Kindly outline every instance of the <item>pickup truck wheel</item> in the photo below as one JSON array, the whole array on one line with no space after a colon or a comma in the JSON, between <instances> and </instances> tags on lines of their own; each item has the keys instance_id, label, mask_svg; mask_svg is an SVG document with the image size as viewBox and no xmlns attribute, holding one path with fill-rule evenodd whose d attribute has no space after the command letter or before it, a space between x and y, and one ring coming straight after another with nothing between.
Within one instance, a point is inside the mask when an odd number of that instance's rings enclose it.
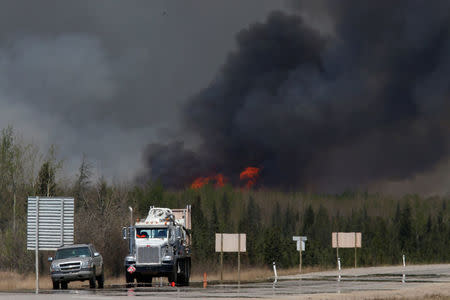
<instances>
[{"instance_id":1,"label":"pickup truck wheel","mask_svg":"<svg viewBox=\"0 0 450 300\"><path fill-rule=\"evenodd\" d=\"M67 289L68 287L68 282L63 281L62 283L61 281L61 289Z\"/></svg>"},{"instance_id":2,"label":"pickup truck wheel","mask_svg":"<svg viewBox=\"0 0 450 300\"><path fill-rule=\"evenodd\" d=\"M53 289L59 289L60 285L59 281L52 281L53 285Z\"/></svg>"},{"instance_id":3,"label":"pickup truck wheel","mask_svg":"<svg viewBox=\"0 0 450 300\"><path fill-rule=\"evenodd\" d=\"M97 280L98 288L103 288L104 286L104 272L102 268L102 272L101 275L100 275L96 278Z\"/></svg>"},{"instance_id":4,"label":"pickup truck wheel","mask_svg":"<svg viewBox=\"0 0 450 300\"><path fill-rule=\"evenodd\" d=\"M96 286L95 267L92 272L93 272L93 273L90 279L89 280L89 287L91 288L95 288Z\"/></svg>"}]
</instances>

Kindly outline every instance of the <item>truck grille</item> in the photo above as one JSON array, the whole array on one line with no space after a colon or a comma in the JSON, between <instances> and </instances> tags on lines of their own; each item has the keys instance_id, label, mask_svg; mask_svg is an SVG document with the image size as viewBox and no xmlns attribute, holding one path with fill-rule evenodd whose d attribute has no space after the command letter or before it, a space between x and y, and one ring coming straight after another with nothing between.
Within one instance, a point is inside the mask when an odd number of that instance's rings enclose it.
<instances>
[{"instance_id":1,"label":"truck grille","mask_svg":"<svg viewBox=\"0 0 450 300\"><path fill-rule=\"evenodd\" d=\"M79 271L81 268L81 262L72 262L68 263L61 263L60 266L62 272L70 272Z\"/></svg>"},{"instance_id":2,"label":"truck grille","mask_svg":"<svg viewBox=\"0 0 450 300\"><path fill-rule=\"evenodd\" d=\"M160 247L156 246L152 246L154 247L139 247L137 250L137 263L160 263Z\"/></svg>"}]
</instances>

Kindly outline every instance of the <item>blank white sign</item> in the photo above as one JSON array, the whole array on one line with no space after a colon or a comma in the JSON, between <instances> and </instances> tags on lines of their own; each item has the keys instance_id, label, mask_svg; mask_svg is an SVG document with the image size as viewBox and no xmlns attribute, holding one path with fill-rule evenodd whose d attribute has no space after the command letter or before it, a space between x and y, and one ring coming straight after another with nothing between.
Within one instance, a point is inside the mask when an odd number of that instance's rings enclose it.
<instances>
[{"instance_id":1,"label":"blank white sign","mask_svg":"<svg viewBox=\"0 0 450 300\"><path fill-rule=\"evenodd\" d=\"M362 240L361 242L362 238L361 232L333 232L332 235L332 247L335 248L361 248Z\"/></svg>"},{"instance_id":2,"label":"blank white sign","mask_svg":"<svg viewBox=\"0 0 450 300\"><path fill-rule=\"evenodd\" d=\"M240 233L242 234L234 234L216 233L215 236L215 251L218 252L246 252L246 234ZM238 251L239 247L239 240L238 236L240 236L240 251ZM223 245L223 249L221 249L221 245ZM222 243L222 239L223 237L223 241Z\"/></svg>"}]
</instances>

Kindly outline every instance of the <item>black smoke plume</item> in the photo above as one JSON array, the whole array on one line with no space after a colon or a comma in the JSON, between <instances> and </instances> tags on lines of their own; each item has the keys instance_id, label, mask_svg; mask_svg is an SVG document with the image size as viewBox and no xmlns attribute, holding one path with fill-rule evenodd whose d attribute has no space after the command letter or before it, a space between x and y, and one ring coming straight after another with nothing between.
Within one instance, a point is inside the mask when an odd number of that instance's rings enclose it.
<instances>
[{"instance_id":1,"label":"black smoke plume","mask_svg":"<svg viewBox=\"0 0 450 300\"><path fill-rule=\"evenodd\" d=\"M220 172L236 183L240 172L247 166L262 167L259 185L294 188L310 187L325 191L359 187L381 180L401 180L430 169L448 156L450 81L450 1L329 1L307 2L297 1L297 15L290 15L280 12L272 12L264 23L256 23L237 33L237 49L230 53L223 66L211 83L188 101L183 114L186 134L196 134L201 142L191 150L178 141L168 145L148 145L145 158L149 169L147 176L153 179L159 178L165 185L176 187L187 186L195 177ZM306 14L310 19L316 15L332 24L331 33L310 27L302 16Z\"/></svg>"}]
</instances>

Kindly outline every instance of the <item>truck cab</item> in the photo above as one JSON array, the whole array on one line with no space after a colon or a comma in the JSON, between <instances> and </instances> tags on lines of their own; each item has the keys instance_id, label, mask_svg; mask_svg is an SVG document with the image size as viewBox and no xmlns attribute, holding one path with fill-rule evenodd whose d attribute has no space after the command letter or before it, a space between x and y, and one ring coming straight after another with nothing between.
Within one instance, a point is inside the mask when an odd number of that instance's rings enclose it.
<instances>
[{"instance_id":1,"label":"truck cab","mask_svg":"<svg viewBox=\"0 0 450 300\"><path fill-rule=\"evenodd\" d=\"M177 285L189 285L191 261L190 252L190 235L187 227L190 227L190 205L185 209L172 211L171 209L150 207L149 213L146 219L141 222L139 221L133 226L123 228L123 238L129 240L129 253L125 258L125 272L126 282L128 286L132 285L135 281L139 284L151 284L153 277L167 277L170 283L174 282Z\"/></svg>"}]
</instances>

